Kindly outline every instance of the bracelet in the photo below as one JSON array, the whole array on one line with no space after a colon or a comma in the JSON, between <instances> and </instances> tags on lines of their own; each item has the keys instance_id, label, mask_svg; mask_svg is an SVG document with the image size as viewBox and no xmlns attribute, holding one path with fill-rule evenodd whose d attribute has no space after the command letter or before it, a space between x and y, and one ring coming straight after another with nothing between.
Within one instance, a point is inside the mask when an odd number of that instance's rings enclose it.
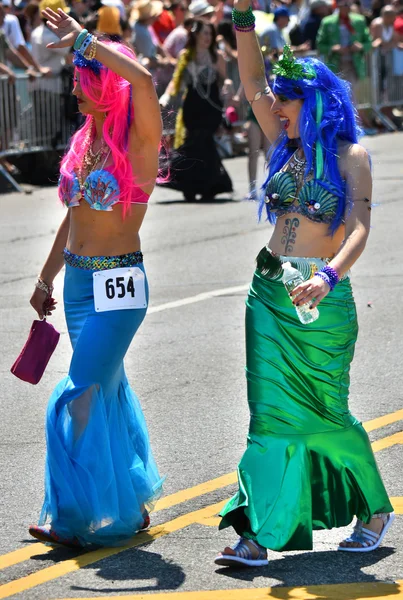
<instances>
[{"instance_id":1,"label":"bracelet","mask_svg":"<svg viewBox=\"0 0 403 600\"><path fill-rule=\"evenodd\" d=\"M88 60L92 60L95 58L97 49L97 40L96 36L93 35L92 37L89 54L88 55Z\"/></svg>"},{"instance_id":2,"label":"bracelet","mask_svg":"<svg viewBox=\"0 0 403 600\"><path fill-rule=\"evenodd\" d=\"M251 106L252 104L252 103L257 101L264 95L269 96L271 92L271 90L269 86L266 86L264 90L260 90L255 93L255 95L252 100L246 100L248 101Z\"/></svg>"},{"instance_id":3,"label":"bracelet","mask_svg":"<svg viewBox=\"0 0 403 600\"><path fill-rule=\"evenodd\" d=\"M83 29L79 34L76 39L73 46L74 49L77 50L79 49L81 45L88 33L89 33L87 29Z\"/></svg>"},{"instance_id":4,"label":"bracelet","mask_svg":"<svg viewBox=\"0 0 403 600\"><path fill-rule=\"evenodd\" d=\"M330 291L333 291L334 287L331 282L327 274L322 272L315 272L314 275L319 277L329 285Z\"/></svg>"},{"instance_id":5,"label":"bracelet","mask_svg":"<svg viewBox=\"0 0 403 600\"><path fill-rule=\"evenodd\" d=\"M339 283L340 279L338 274L336 270L328 265L325 265L321 270L321 272L325 273L329 278L333 286L333 288Z\"/></svg>"},{"instance_id":6,"label":"bracelet","mask_svg":"<svg viewBox=\"0 0 403 600\"><path fill-rule=\"evenodd\" d=\"M251 27L255 24L255 18L252 9L250 5L246 11L239 11L233 7L232 14L232 19L234 26L239 27L243 29Z\"/></svg>"},{"instance_id":7,"label":"bracelet","mask_svg":"<svg viewBox=\"0 0 403 600\"><path fill-rule=\"evenodd\" d=\"M333 291L340 279L338 274L335 269L334 269L328 265L325 265L319 272L315 272L314 276L315 275L317 275L322 278L322 280L326 281L330 287L330 291Z\"/></svg>"},{"instance_id":8,"label":"bracelet","mask_svg":"<svg viewBox=\"0 0 403 600\"><path fill-rule=\"evenodd\" d=\"M53 284L49 285L39 277L38 278L38 279L36 283L35 282L35 287L43 291L49 296L51 296L53 292L54 287Z\"/></svg>"},{"instance_id":9,"label":"bracelet","mask_svg":"<svg viewBox=\"0 0 403 600\"><path fill-rule=\"evenodd\" d=\"M248 27L240 27L236 25L234 25L234 29L239 32L241 33L253 31L255 30L255 24L252 25Z\"/></svg>"},{"instance_id":10,"label":"bracelet","mask_svg":"<svg viewBox=\"0 0 403 600\"><path fill-rule=\"evenodd\" d=\"M95 37L91 34L88 34L77 51L79 53L83 55L83 57L85 53L92 42L93 37Z\"/></svg>"}]
</instances>

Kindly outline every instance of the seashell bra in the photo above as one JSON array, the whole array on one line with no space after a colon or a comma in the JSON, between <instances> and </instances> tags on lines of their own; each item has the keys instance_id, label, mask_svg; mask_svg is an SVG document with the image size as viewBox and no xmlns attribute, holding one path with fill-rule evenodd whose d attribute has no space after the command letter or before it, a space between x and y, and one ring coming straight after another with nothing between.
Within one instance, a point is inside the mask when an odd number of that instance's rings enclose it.
<instances>
[{"instance_id":1,"label":"seashell bra","mask_svg":"<svg viewBox=\"0 0 403 600\"><path fill-rule=\"evenodd\" d=\"M69 208L79 206L82 199L86 201L92 209L100 211L112 211L112 206L123 202L120 199L120 188L118 182L112 173L106 167L91 172L85 180L81 188L77 175L74 172L71 180L62 174L59 179L59 196L64 203ZM132 193L131 203L136 204L147 204L150 196L140 188L135 186Z\"/></svg>"},{"instance_id":2,"label":"seashell bra","mask_svg":"<svg viewBox=\"0 0 403 600\"><path fill-rule=\"evenodd\" d=\"M265 202L269 210L278 217L282 216L289 213L298 213L315 222L331 224L336 215L339 198L336 188L328 181L324 181L326 188L313 178L304 182L298 192L297 178L292 171L286 171L285 169L291 161L288 161L282 170L274 174L267 183L265 191Z\"/></svg>"}]
</instances>

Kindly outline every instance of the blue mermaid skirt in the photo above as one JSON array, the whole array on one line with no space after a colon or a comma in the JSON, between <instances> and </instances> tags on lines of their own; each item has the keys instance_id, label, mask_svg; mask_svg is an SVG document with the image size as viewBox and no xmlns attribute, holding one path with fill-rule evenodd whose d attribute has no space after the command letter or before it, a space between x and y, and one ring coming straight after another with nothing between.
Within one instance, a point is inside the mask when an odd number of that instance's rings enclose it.
<instances>
[{"instance_id":1,"label":"blue mermaid skirt","mask_svg":"<svg viewBox=\"0 0 403 600\"><path fill-rule=\"evenodd\" d=\"M46 419L47 456L45 478L45 498L40 520L41 526L50 520L52 530L64 537L76 537L82 545L94 544L102 546L110 546L122 544L136 533L143 523L145 511L149 511L161 492L162 481L158 473L151 451L146 424L139 402L128 383L123 364L123 360L132 340L143 320L147 309L116 310L98 313L94 309L93 286L93 269L79 268L67 263L64 287L64 301L67 324L73 351L73 355L68 376L59 383L49 401ZM65 250L66 261L76 257ZM148 305L148 288L146 279L146 296ZM138 267L144 271L143 263L138 263Z\"/></svg>"}]
</instances>

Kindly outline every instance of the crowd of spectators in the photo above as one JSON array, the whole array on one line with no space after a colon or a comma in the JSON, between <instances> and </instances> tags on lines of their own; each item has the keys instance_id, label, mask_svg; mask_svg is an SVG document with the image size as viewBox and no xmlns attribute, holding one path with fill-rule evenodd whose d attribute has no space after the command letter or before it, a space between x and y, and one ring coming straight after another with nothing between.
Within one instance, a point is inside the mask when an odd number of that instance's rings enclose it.
<instances>
[{"instance_id":1,"label":"crowd of spectators","mask_svg":"<svg viewBox=\"0 0 403 600\"><path fill-rule=\"evenodd\" d=\"M215 26L219 51L225 59L227 67L227 78L223 89L226 96L224 106L231 121L240 116L239 100L241 92L237 70L236 41L231 21L232 0L65 0L14 0L0 0L0 74L7 77L9 85L8 107L15 97L14 85L16 73L27 73L31 81L31 91L39 90L48 95L45 103L61 104L56 101L67 90L59 74L71 74L72 53L68 50L48 50L45 45L55 38L41 15L43 9L49 7L66 11L91 32L97 32L125 42L133 47L139 60L153 73L159 96L162 96L169 83L196 19L200 18ZM400 82L403 75L403 0L253 0L257 31L265 58L268 74L286 42L298 53L316 53L333 69L351 82L354 94L359 101L360 83L368 78L369 56L371 49L378 49L382 57L380 83L385 99L392 94L398 106L403 87ZM4 93L0 103L0 128L13 127L10 110L5 114ZM373 132L376 124L368 112L362 110L361 117L368 134ZM399 112L389 105L384 111L385 116L399 124ZM42 120L47 117L42 95L41 106L34 106L36 117ZM75 106L69 106L67 112L74 122Z\"/></svg>"}]
</instances>

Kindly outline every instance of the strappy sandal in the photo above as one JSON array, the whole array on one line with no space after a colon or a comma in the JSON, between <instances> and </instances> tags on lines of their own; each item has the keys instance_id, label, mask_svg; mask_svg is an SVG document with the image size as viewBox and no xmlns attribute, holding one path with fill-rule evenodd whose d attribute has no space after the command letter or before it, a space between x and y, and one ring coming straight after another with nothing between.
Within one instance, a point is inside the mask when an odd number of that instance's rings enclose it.
<instances>
[{"instance_id":1,"label":"strappy sandal","mask_svg":"<svg viewBox=\"0 0 403 600\"><path fill-rule=\"evenodd\" d=\"M29 528L29 534L36 539L40 541L52 544L56 544L65 546L69 548L77 549L81 549L83 547L80 543L77 538L64 538L58 534L48 526L43 526L31 525Z\"/></svg>"},{"instance_id":2,"label":"strappy sandal","mask_svg":"<svg viewBox=\"0 0 403 600\"><path fill-rule=\"evenodd\" d=\"M357 543L361 545L361 547L347 547L339 546L338 551L357 552L368 552L376 550L381 543L386 533L390 527L395 517L394 513L380 513L378 514L374 514L372 518L380 518L383 522L383 527L380 533L378 534L364 527L364 523L360 520L357 519L352 535L344 540L346 543Z\"/></svg>"},{"instance_id":3,"label":"strappy sandal","mask_svg":"<svg viewBox=\"0 0 403 600\"><path fill-rule=\"evenodd\" d=\"M237 543L232 548L236 554L232 555L220 553L215 559L214 563L221 566L236 567L242 566L247 567L257 567L264 566L268 564L266 549L261 546L252 540L240 537ZM258 551L258 556L253 558L251 548L247 545L246 541L254 546Z\"/></svg>"}]
</instances>

